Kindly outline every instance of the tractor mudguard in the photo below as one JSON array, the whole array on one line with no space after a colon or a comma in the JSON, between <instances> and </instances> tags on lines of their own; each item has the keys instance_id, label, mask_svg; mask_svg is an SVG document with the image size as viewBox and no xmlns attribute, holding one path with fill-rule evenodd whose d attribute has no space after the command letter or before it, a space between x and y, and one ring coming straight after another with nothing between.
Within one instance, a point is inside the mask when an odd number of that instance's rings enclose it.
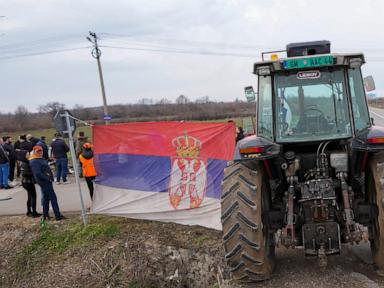
<instances>
[{"instance_id":1,"label":"tractor mudguard","mask_svg":"<svg viewBox=\"0 0 384 288\"><path fill-rule=\"evenodd\" d=\"M376 152L383 151L384 149L384 127L378 126L372 126L368 128L364 131L364 132L360 134L354 139L353 140L351 144L352 145L352 149L357 150L371 152Z\"/></svg>"},{"instance_id":2,"label":"tractor mudguard","mask_svg":"<svg viewBox=\"0 0 384 288\"><path fill-rule=\"evenodd\" d=\"M242 160L263 160L272 158L278 156L280 152L280 145L276 144L265 138L254 135L252 135L244 138L237 143L235 150L234 159L235 161Z\"/></svg>"}]
</instances>

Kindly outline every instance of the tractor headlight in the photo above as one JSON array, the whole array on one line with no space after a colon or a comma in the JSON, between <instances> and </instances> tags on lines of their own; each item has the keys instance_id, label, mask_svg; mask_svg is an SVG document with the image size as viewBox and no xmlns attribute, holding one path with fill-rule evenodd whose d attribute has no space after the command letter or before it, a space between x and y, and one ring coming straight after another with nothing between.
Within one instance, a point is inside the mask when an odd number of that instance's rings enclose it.
<instances>
[{"instance_id":1,"label":"tractor headlight","mask_svg":"<svg viewBox=\"0 0 384 288\"><path fill-rule=\"evenodd\" d=\"M266 75L270 75L271 71L270 72L270 67L268 66L259 66L261 67L257 67L257 75L266 76Z\"/></svg>"}]
</instances>

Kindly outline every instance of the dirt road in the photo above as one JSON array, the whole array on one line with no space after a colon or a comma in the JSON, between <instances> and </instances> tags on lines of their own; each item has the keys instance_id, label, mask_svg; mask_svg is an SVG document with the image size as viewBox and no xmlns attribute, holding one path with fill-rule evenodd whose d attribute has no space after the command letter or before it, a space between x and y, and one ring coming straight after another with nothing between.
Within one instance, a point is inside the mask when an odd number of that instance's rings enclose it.
<instances>
[{"instance_id":1,"label":"dirt road","mask_svg":"<svg viewBox=\"0 0 384 288\"><path fill-rule=\"evenodd\" d=\"M8 190L0 190L0 215L24 215L27 209L26 208L27 194L25 190L20 186L18 186ZM61 211L65 212L74 211L81 211L80 204L79 195L75 184L74 177L70 177L71 183L66 185L59 184L61 185L54 184L54 188L57 196ZM84 179L81 179L81 188L86 207L90 207L91 203L87 186ZM40 189L36 184L37 190L37 199L41 199L40 198ZM41 208L40 201L38 200L38 211L42 211Z\"/></svg>"},{"instance_id":2,"label":"dirt road","mask_svg":"<svg viewBox=\"0 0 384 288\"><path fill-rule=\"evenodd\" d=\"M384 278L378 275L371 263L369 245L366 244L361 247L344 246L342 255L330 257L328 257L328 266L323 270L319 267L316 258L313 259L305 258L301 249L291 250L279 249L276 256L277 260L277 266L274 275L272 279L263 283L259 283L255 285L245 285L242 287L290 287L294 288L303 287L319 287L326 288L335 287L368 288L384 287Z\"/></svg>"}]
</instances>

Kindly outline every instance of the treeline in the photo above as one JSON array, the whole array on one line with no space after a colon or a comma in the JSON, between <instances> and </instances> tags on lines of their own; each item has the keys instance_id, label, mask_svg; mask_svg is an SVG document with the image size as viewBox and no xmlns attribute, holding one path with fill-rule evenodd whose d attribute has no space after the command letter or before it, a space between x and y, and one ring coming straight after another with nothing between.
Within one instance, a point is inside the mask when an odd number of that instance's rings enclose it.
<instances>
[{"instance_id":1,"label":"treeline","mask_svg":"<svg viewBox=\"0 0 384 288\"><path fill-rule=\"evenodd\" d=\"M384 98L375 98L373 99L368 99L368 104L373 107L380 108L384 108Z\"/></svg>"},{"instance_id":2,"label":"treeline","mask_svg":"<svg viewBox=\"0 0 384 288\"><path fill-rule=\"evenodd\" d=\"M160 121L183 120L189 121L192 120L198 121L222 119L227 119L255 115L255 104L240 101L232 102L197 102L193 103L189 102L164 103L164 102L152 104L147 102L139 102L139 104L115 105L108 106L108 112L113 118L112 123L127 122ZM39 107L39 112L35 113L29 112L27 108L23 106L19 106L14 113L0 114L0 132L11 132L35 129L43 129L53 127L53 117L58 109L66 109L64 104L56 102L51 102ZM75 117L88 122L99 124L103 123L103 107L83 107L76 104L72 109L68 109Z\"/></svg>"}]
</instances>

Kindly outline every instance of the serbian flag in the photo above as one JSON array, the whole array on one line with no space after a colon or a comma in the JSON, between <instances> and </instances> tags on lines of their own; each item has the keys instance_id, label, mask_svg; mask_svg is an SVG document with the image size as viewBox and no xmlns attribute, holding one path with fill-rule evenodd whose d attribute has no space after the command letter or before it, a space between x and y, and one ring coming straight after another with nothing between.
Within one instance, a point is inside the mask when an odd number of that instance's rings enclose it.
<instances>
[{"instance_id":1,"label":"serbian flag","mask_svg":"<svg viewBox=\"0 0 384 288\"><path fill-rule=\"evenodd\" d=\"M200 225L221 230L220 210L221 182L223 178L223 171L228 161L233 159L235 143L235 123L168 122L146 122L144 123L128 123L93 127L93 135L95 156L94 160L97 172L96 184L91 213L108 214L133 218L154 220L193 225Z\"/></svg>"}]
</instances>

